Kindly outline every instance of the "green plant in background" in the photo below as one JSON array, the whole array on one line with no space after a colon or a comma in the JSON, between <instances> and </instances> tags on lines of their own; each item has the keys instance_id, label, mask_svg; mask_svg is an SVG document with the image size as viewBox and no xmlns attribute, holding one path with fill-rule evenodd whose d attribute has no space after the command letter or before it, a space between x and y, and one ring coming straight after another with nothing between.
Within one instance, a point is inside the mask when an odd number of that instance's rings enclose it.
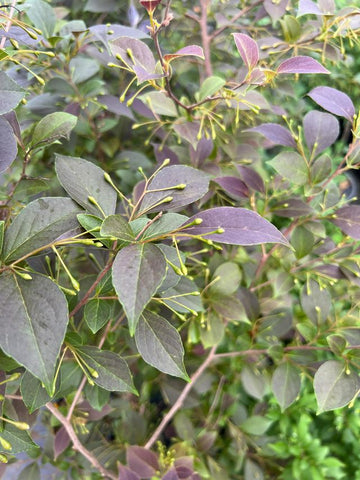
<instances>
[{"instance_id":1,"label":"green plant in background","mask_svg":"<svg viewBox=\"0 0 360 480\"><path fill-rule=\"evenodd\" d=\"M357 51L360 10L325 0L276 1L119 1L55 2L28 0L1 5L0 166L2 174L0 240L0 456L4 478L40 478L40 474L58 478L163 479L328 479L357 478L357 418L359 330L358 287L359 270L360 207L355 203L359 124L352 88L357 88L357 77L345 80ZM17 454L27 452L24 463Z\"/></svg>"}]
</instances>

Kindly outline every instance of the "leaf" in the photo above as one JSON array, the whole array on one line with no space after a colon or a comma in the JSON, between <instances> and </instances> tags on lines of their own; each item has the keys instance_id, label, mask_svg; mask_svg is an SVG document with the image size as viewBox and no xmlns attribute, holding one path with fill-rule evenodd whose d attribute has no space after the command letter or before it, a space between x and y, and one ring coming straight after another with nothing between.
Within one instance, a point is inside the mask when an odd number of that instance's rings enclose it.
<instances>
[{"instance_id":1,"label":"leaf","mask_svg":"<svg viewBox=\"0 0 360 480\"><path fill-rule=\"evenodd\" d=\"M332 145L336 140L339 134L339 121L333 116L324 112L310 111L305 116L303 122L304 133L307 146L308 146L312 158L316 157L320 153L326 148Z\"/></svg>"},{"instance_id":2,"label":"leaf","mask_svg":"<svg viewBox=\"0 0 360 480\"><path fill-rule=\"evenodd\" d=\"M4 453L8 453L12 455L16 455L25 452L31 455L36 455L39 451L39 447L32 440L27 431L20 430L7 422L4 422L4 427L1 433L1 437L11 444L12 448L10 451L5 450L0 446L0 452Z\"/></svg>"},{"instance_id":3,"label":"leaf","mask_svg":"<svg viewBox=\"0 0 360 480\"><path fill-rule=\"evenodd\" d=\"M263 181L260 175L254 170L252 168L241 165L236 165L236 167L239 173L247 187L253 190L258 191L262 193L265 193L265 186Z\"/></svg>"},{"instance_id":4,"label":"leaf","mask_svg":"<svg viewBox=\"0 0 360 480\"><path fill-rule=\"evenodd\" d=\"M5 171L13 162L16 159L18 150L15 136L13 130L8 122L4 118L0 117L0 173Z\"/></svg>"},{"instance_id":5,"label":"leaf","mask_svg":"<svg viewBox=\"0 0 360 480\"><path fill-rule=\"evenodd\" d=\"M243 208L227 207L218 207L202 211L190 218L187 223L191 223L196 219L201 219L203 222L198 225L190 227L183 231L183 236L191 235L203 236L207 239L222 243L238 245L253 245L265 243L281 243L288 246L288 242L279 230L257 213ZM212 233L220 228L224 229L224 233Z\"/></svg>"},{"instance_id":6,"label":"leaf","mask_svg":"<svg viewBox=\"0 0 360 480\"><path fill-rule=\"evenodd\" d=\"M201 85L198 95L198 101L201 101L209 97L210 97L216 93L226 84L225 80L217 76L209 76L211 77L207 77Z\"/></svg>"},{"instance_id":7,"label":"leaf","mask_svg":"<svg viewBox=\"0 0 360 480\"><path fill-rule=\"evenodd\" d=\"M204 53L202 47L195 45L189 45L185 47L172 54L165 54L163 57L166 63L169 63L175 59L178 58L186 56L193 56L198 57L202 59L205 59Z\"/></svg>"},{"instance_id":8,"label":"leaf","mask_svg":"<svg viewBox=\"0 0 360 480\"><path fill-rule=\"evenodd\" d=\"M279 365L275 370L272 377L272 389L275 396L282 410L283 411L295 401L300 391L301 385L301 380L300 373L297 368L296 368L288 362L286 362Z\"/></svg>"},{"instance_id":9,"label":"leaf","mask_svg":"<svg viewBox=\"0 0 360 480\"><path fill-rule=\"evenodd\" d=\"M27 0L26 4L26 13L33 25L41 30L43 35L47 38L51 37L53 35L56 23L56 18L55 13L53 9L48 3L42 0Z\"/></svg>"},{"instance_id":10,"label":"leaf","mask_svg":"<svg viewBox=\"0 0 360 480\"><path fill-rule=\"evenodd\" d=\"M224 176L220 177L216 177L213 181L219 185L230 197L236 199L245 198L249 198L249 191L246 183L237 177L233 176Z\"/></svg>"},{"instance_id":11,"label":"leaf","mask_svg":"<svg viewBox=\"0 0 360 480\"><path fill-rule=\"evenodd\" d=\"M264 478L264 473L262 469L259 465L248 458L247 457L245 461L244 474L244 480L263 480Z\"/></svg>"},{"instance_id":12,"label":"leaf","mask_svg":"<svg viewBox=\"0 0 360 480\"><path fill-rule=\"evenodd\" d=\"M150 225L144 232L141 237L142 240L147 240L153 238L157 238L164 235L165 236L169 233L175 231L189 218L184 215L182 215L175 213L166 213L152 223ZM151 220L148 221L151 222Z\"/></svg>"},{"instance_id":13,"label":"leaf","mask_svg":"<svg viewBox=\"0 0 360 480\"><path fill-rule=\"evenodd\" d=\"M311 0L300 0L299 3L297 16L299 17L307 14L324 15L322 11L321 11L316 3Z\"/></svg>"},{"instance_id":14,"label":"leaf","mask_svg":"<svg viewBox=\"0 0 360 480\"><path fill-rule=\"evenodd\" d=\"M148 92L138 98L145 103L149 108L153 112L158 115L162 115L174 117L177 117L178 115L177 109L174 101L162 92L152 91L153 92Z\"/></svg>"},{"instance_id":15,"label":"leaf","mask_svg":"<svg viewBox=\"0 0 360 480\"><path fill-rule=\"evenodd\" d=\"M157 457L154 453L147 449L143 447L135 446L129 446L126 450L126 455L127 463L131 470L138 474L142 478L149 479L155 476L157 471L160 469Z\"/></svg>"},{"instance_id":16,"label":"leaf","mask_svg":"<svg viewBox=\"0 0 360 480\"><path fill-rule=\"evenodd\" d=\"M100 67L98 62L94 59L79 55L72 58L69 63L69 70L71 74L71 79L74 84L78 84L84 82L92 77L99 72Z\"/></svg>"},{"instance_id":17,"label":"leaf","mask_svg":"<svg viewBox=\"0 0 360 480\"><path fill-rule=\"evenodd\" d=\"M357 393L359 388L359 380L357 374L352 371L347 371L347 367L342 362L334 360L330 360L323 363L316 372L314 378L314 389L318 406L318 414L323 412L332 410L346 406L354 397Z\"/></svg>"},{"instance_id":18,"label":"leaf","mask_svg":"<svg viewBox=\"0 0 360 480\"><path fill-rule=\"evenodd\" d=\"M177 285L182 277L177 273L174 270L168 262L170 262L174 265L179 269L181 268L179 253L181 259L184 264L186 259L186 258L184 253L179 251L174 247L164 244L159 244L158 247L163 253L168 264L168 266L165 278L160 287L157 291L164 291Z\"/></svg>"},{"instance_id":19,"label":"leaf","mask_svg":"<svg viewBox=\"0 0 360 480\"><path fill-rule=\"evenodd\" d=\"M259 49L257 43L249 36L245 34L239 33L234 33L233 35L236 46L243 61L247 67L249 71L253 69L257 64L259 60Z\"/></svg>"},{"instance_id":20,"label":"leaf","mask_svg":"<svg viewBox=\"0 0 360 480\"><path fill-rule=\"evenodd\" d=\"M155 293L165 277L167 267L164 255L158 247L152 244L148 243L125 246L117 255L112 268L112 277L115 290L128 318L130 335L134 335L137 323L141 314Z\"/></svg>"},{"instance_id":21,"label":"leaf","mask_svg":"<svg viewBox=\"0 0 360 480\"><path fill-rule=\"evenodd\" d=\"M257 132L261 134L266 138L275 144L280 145L294 147L297 145L289 130L285 128L280 125L272 123L266 123L246 130L247 131L253 131Z\"/></svg>"},{"instance_id":22,"label":"leaf","mask_svg":"<svg viewBox=\"0 0 360 480\"><path fill-rule=\"evenodd\" d=\"M128 468L120 464L118 466L119 479L124 480L141 480L139 476L134 472Z\"/></svg>"},{"instance_id":23,"label":"leaf","mask_svg":"<svg viewBox=\"0 0 360 480\"><path fill-rule=\"evenodd\" d=\"M50 144L62 137L69 138L70 134L77 122L77 117L73 115L63 112L56 112L43 117L36 126L33 132L31 144L33 148L37 147L41 144Z\"/></svg>"},{"instance_id":24,"label":"leaf","mask_svg":"<svg viewBox=\"0 0 360 480\"><path fill-rule=\"evenodd\" d=\"M296 257L298 259L302 258L308 254L313 250L314 244L314 235L302 225L298 225L293 231L291 237L291 244L294 248Z\"/></svg>"},{"instance_id":25,"label":"leaf","mask_svg":"<svg viewBox=\"0 0 360 480\"><path fill-rule=\"evenodd\" d=\"M200 124L197 122L192 122L189 121L177 124L173 124L173 129L177 135L189 142L191 146L195 149L199 142L198 133L199 135Z\"/></svg>"},{"instance_id":26,"label":"leaf","mask_svg":"<svg viewBox=\"0 0 360 480\"><path fill-rule=\"evenodd\" d=\"M325 322L329 314L331 306L331 297L329 292L326 288L321 289L318 283L314 280L310 280L302 289L300 299L302 308L308 317L315 325L321 323Z\"/></svg>"},{"instance_id":27,"label":"leaf","mask_svg":"<svg viewBox=\"0 0 360 480\"><path fill-rule=\"evenodd\" d=\"M285 14L289 1L290 0L277 0L275 3L274 0L264 0L263 5L266 11L270 16L273 22L275 22Z\"/></svg>"},{"instance_id":28,"label":"leaf","mask_svg":"<svg viewBox=\"0 0 360 480\"><path fill-rule=\"evenodd\" d=\"M99 348L91 346L76 347L77 354L83 359L84 363L96 371L97 375L92 375L93 381L99 386L109 391L122 391L137 394L137 392L134 386L129 368L125 360L116 353L111 351L101 350Z\"/></svg>"},{"instance_id":29,"label":"leaf","mask_svg":"<svg viewBox=\"0 0 360 480\"><path fill-rule=\"evenodd\" d=\"M5 114L16 108L25 95L26 91L15 82L4 72L0 72L0 115Z\"/></svg>"},{"instance_id":30,"label":"leaf","mask_svg":"<svg viewBox=\"0 0 360 480\"><path fill-rule=\"evenodd\" d=\"M257 415L249 416L245 421L241 423L240 428L246 433L253 435L262 435L266 432L273 422L273 420Z\"/></svg>"},{"instance_id":31,"label":"leaf","mask_svg":"<svg viewBox=\"0 0 360 480\"><path fill-rule=\"evenodd\" d=\"M219 344L222 340L224 336L225 332L225 327L224 322L220 319L218 315L214 314L208 314L206 320L206 324L201 325L200 335L202 343L205 349L213 346Z\"/></svg>"},{"instance_id":32,"label":"leaf","mask_svg":"<svg viewBox=\"0 0 360 480\"><path fill-rule=\"evenodd\" d=\"M347 205L338 209L335 214L331 215L330 221L339 227L343 232L356 240L360 240L360 205Z\"/></svg>"},{"instance_id":33,"label":"leaf","mask_svg":"<svg viewBox=\"0 0 360 480\"><path fill-rule=\"evenodd\" d=\"M196 283L192 280L184 276L181 276L179 281L171 288L164 290L161 288L160 295L164 301L164 303L174 310L183 313L203 311L203 307L200 295Z\"/></svg>"},{"instance_id":34,"label":"leaf","mask_svg":"<svg viewBox=\"0 0 360 480\"><path fill-rule=\"evenodd\" d=\"M32 280L24 280L13 274L3 274L0 278L0 329L2 333L0 337L0 346L5 353L13 358L28 370L44 384L48 392L52 391L54 374L56 363L65 334L68 322L68 306L64 295L54 282L48 278L31 272Z\"/></svg>"},{"instance_id":35,"label":"leaf","mask_svg":"<svg viewBox=\"0 0 360 480\"><path fill-rule=\"evenodd\" d=\"M98 332L111 318L113 313L113 309L114 303L108 300L101 300L97 298L93 298L86 303L84 310L84 317L87 324L90 329L94 334Z\"/></svg>"},{"instance_id":36,"label":"leaf","mask_svg":"<svg viewBox=\"0 0 360 480\"><path fill-rule=\"evenodd\" d=\"M280 203L276 204L273 208L273 212L277 215L281 217L290 218L295 218L308 215L308 214L312 213L311 207L306 203L298 198L290 198L285 201L283 200L280 201L285 203Z\"/></svg>"},{"instance_id":37,"label":"leaf","mask_svg":"<svg viewBox=\"0 0 360 480\"><path fill-rule=\"evenodd\" d=\"M26 371L22 377L21 386L21 390L22 398L26 406L31 414L51 400L51 398L45 389L42 385L40 380L32 375L30 372Z\"/></svg>"},{"instance_id":38,"label":"leaf","mask_svg":"<svg viewBox=\"0 0 360 480\"><path fill-rule=\"evenodd\" d=\"M182 378L188 382L189 378L185 370L183 360L184 354L184 350L180 336L177 330L166 320L162 317L146 310L141 316L137 325L135 335L135 339L138 350L143 359L149 364L161 371L170 375Z\"/></svg>"},{"instance_id":39,"label":"leaf","mask_svg":"<svg viewBox=\"0 0 360 480\"><path fill-rule=\"evenodd\" d=\"M310 166L310 174L311 180L313 184L317 184L322 182L327 179L330 175L332 170L332 165L331 158L327 154L323 154L314 161Z\"/></svg>"},{"instance_id":40,"label":"leaf","mask_svg":"<svg viewBox=\"0 0 360 480\"><path fill-rule=\"evenodd\" d=\"M22 470L17 478L17 480L37 480L41 477L40 473L40 469L38 463L34 462L33 462L28 465Z\"/></svg>"},{"instance_id":41,"label":"leaf","mask_svg":"<svg viewBox=\"0 0 360 480\"><path fill-rule=\"evenodd\" d=\"M63 426L56 432L54 440L54 460L56 461L59 456L63 453L70 444L71 440L65 428Z\"/></svg>"},{"instance_id":42,"label":"leaf","mask_svg":"<svg viewBox=\"0 0 360 480\"><path fill-rule=\"evenodd\" d=\"M277 69L277 74L330 74L330 72L317 61L311 57L305 56L296 56L282 62Z\"/></svg>"},{"instance_id":43,"label":"leaf","mask_svg":"<svg viewBox=\"0 0 360 480\"><path fill-rule=\"evenodd\" d=\"M239 287L242 275L238 264L234 262L229 261L223 263L217 267L213 275L212 282L210 287L210 291L220 295L230 295L234 293Z\"/></svg>"},{"instance_id":44,"label":"leaf","mask_svg":"<svg viewBox=\"0 0 360 480\"><path fill-rule=\"evenodd\" d=\"M279 154L272 160L267 163L273 167L282 177L297 185L303 185L308 182L309 176L309 171L308 166L303 157L299 156L301 155L296 152L290 151L284 151Z\"/></svg>"},{"instance_id":45,"label":"leaf","mask_svg":"<svg viewBox=\"0 0 360 480\"><path fill-rule=\"evenodd\" d=\"M81 210L71 199L60 197L44 197L29 203L14 220L5 233L3 255L5 262L11 262L53 242L63 234L76 228L78 225L76 216Z\"/></svg>"},{"instance_id":46,"label":"leaf","mask_svg":"<svg viewBox=\"0 0 360 480\"><path fill-rule=\"evenodd\" d=\"M80 158L56 155L56 161L55 166L58 179L61 184L70 197L83 207L90 213L97 216L105 216L115 214L117 199L117 193L109 183L104 178L104 171L92 163ZM93 203L89 201L89 197L93 197L101 209Z\"/></svg>"},{"instance_id":47,"label":"leaf","mask_svg":"<svg viewBox=\"0 0 360 480\"><path fill-rule=\"evenodd\" d=\"M134 242L135 238L134 234L127 220L122 216L124 215L117 214L106 217L101 226L100 235L104 237L111 236L109 237L114 237L126 242Z\"/></svg>"},{"instance_id":48,"label":"leaf","mask_svg":"<svg viewBox=\"0 0 360 480\"><path fill-rule=\"evenodd\" d=\"M320 86L312 89L308 95L313 100L319 105L326 110L333 114L347 118L353 124L355 112L355 108L353 103L349 96L342 92L332 87Z\"/></svg>"},{"instance_id":49,"label":"leaf","mask_svg":"<svg viewBox=\"0 0 360 480\"><path fill-rule=\"evenodd\" d=\"M140 206L140 211L144 213L155 212L171 209L178 209L196 201L201 198L207 193L209 186L209 176L203 172L187 166L177 165L173 165L160 170L149 184L148 190ZM161 202L168 197L172 197L171 202ZM180 186L185 188L173 188ZM163 190L161 191L153 191L155 190Z\"/></svg>"}]
</instances>

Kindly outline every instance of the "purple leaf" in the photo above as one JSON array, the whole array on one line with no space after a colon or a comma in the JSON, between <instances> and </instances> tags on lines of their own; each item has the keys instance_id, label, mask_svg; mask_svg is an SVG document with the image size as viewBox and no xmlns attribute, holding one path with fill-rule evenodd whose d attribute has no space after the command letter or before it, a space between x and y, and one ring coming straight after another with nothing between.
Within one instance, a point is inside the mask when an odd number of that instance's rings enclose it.
<instances>
[{"instance_id":1,"label":"purple leaf","mask_svg":"<svg viewBox=\"0 0 360 480\"><path fill-rule=\"evenodd\" d=\"M262 134L266 138L274 143L274 144L286 146L295 147L296 143L291 134L290 131L280 125L272 123L265 123L247 130L248 131L253 131Z\"/></svg>"},{"instance_id":2,"label":"purple leaf","mask_svg":"<svg viewBox=\"0 0 360 480\"><path fill-rule=\"evenodd\" d=\"M305 115L303 122L305 140L311 154L312 158L314 158L326 148L333 144L336 140L339 134L339 122L334 116L327 113L316 111L311 111Z\"/></svg>"},{"instance_id":3,"label":"purple leaf","mask_svg":"<svg viewBox=\"0 0 360 480\"><path fill-rule=\"evenodd\" d=\"M231 197L236 199L243 198L247 198L249 195L249 191L246 185L243 181L236 177L232 176L225 176L221 177L214 178L214 182L221 186L224 191Z\"/></svg>"},{"instance_id":4,"label":"purple leaf","mask_svg":"<svg viewBox=\"0 0 360 480\"><path fill-rule=\"evenodd\" d=\"M311 73L326 74L331 73L317 61L311 57L307 56L296 56L282 62L277 69L277 74L304 74Z\"/></svg>"},{"instance_id":5,"label":"purple leaf","mask_svg":"<svg viewBox=\"0 0 360 480\"><path fill-rule=\"evenodd\" d=\"M360 205L348 205L337 210L330 220L342 230L343 232L356 240L360 240Z\"/></svg>"},{"instance_id":6,"label":"purple leaf","mask_svg":"<svg viewBox=\"0 0 360 480\"><path fill-rule=\"evenodd\" d=\"M54 460L56 460L66 449L70 444L71 442L70 438L67 432L64 427L61 427L57 432L54 439Z\"/></svg>"},{"instance_id":7,"label":"purple leaf","mask_svg":"<svg viewBox=\"0 0 360 480\"><path fill-rule=\"evenodd\" d=\"M10 125L6 120L0 117L0 173L6 170L13 162L16 158L17 154L17 144L12 127Z\"/></svg>"},{"instance_id":8,"label":"purple leaf","mask_svg":"<svg viewBox=\"0 0 360 480\"><path fill-rule=\"evenodd\" d=\"M119 101L119 97L111 95L100 95L102 96L98 96L98 99L101 104L105 105L108 111L116 114L117 115L124 116L132 120L136 120L131 110L125 105Z\"/></svg>"},{"instance_id":9,"label":"purple leaf","mask_svg":"<svg viewBox=\"0 0 360 480\"><path fill-rule=\"evenodd\" d=\"M264 0L264 1L263 5L266 11L270 16L274 23L276 21L280 18L286 13L286 9L288 5L289 1L290 0L280 0L275 2L274 0Z\"/></svg>"},{"instance_id":10,"label":"purple leaf","mask_svg":"<svg viewBox=\"0 0 360 480\"><path fill-rule=\"evenodd\" d=\"M128 468L122 465L119 465L118 470L119 476L119 480L141 480L138 474L134 472Z\"/></svg>"},{"instance_id":11,"label":"purple leaf","mask_svg":"<svg viewBox=\"0 0 360 480\"><path fill-rule=\"evenodd\" d=\"M318 0L319 5L322 12L326 15L333 15L335 12L335 1L333 0Z\"/></svg>"},{"instance_id":12,"label":"purple leaf","mask_svg":"<svg viewBox=\"0 0 360 480\"><path fill-rule=\"evenodd\" d=\"M297 17L308 14L323 15L324 15L321 11L316 3L311 0L300 0L298 8L298 12Z\"/></svg>"},{"instance_id":13,"label":"purple leaf","mask_svg":"<svg viewBox=\"0 0 360 480\"><path fill-rule=\"evenodd\" d=\"M136 446L129 446L127 450L126 454L128 466L143 479L149 479L154 476L159 469L159 465L157 457L154 453L149 450L142 447Z\"/></svg>"},{"instance_id":14,"label":"purple leaf","mask_svg":"<svg viewBox=\"0 0 360 480\"><path fill-rule=\"evenodd\" d=\"M243 61L249 70L252 70L257 64L259 60L259 51L257 43L249 36L245 34L238 33L233 34L236 46Z\"/></svg>"},{"instance_id":15,"label":"purple leaf","mask_svg":"<svg viewBox=\"0 0 360 480\"><path fill-rule=\"evenodd\" d=\"M190 227L182 232L185 234L205 236L206 240L207 239L222 243L238 245L253 245L267 243L281 243L288 246L288 241L275 226L263 218L258 213L243 208L225 207L218 207L200 212L189 219L187 223L193 222L196 219L201 219L202 223L198 225ZM224 233L209 233L215 231L220 228L224 229Z\"/></svg>"},{"instance_id":16,"label":"purple leaf","mask_svg":"<svg viewBox=\"0 0 360 480\"><path fill-rule=\"evenodd\" d=\"M265 186L263 181L260 175L254 170L252 168L241 165L236 165L236 167L245 184L251 189L262 193L265 193Z\"/></svg>"},{"instance_id":17,"label":"purple leaf","mask_svg":"<svg viewBox=\"0 0 360 480\"><path fill-rule=\"evenodd\" d=\"M198 136L200 125L198 122L186 122L184 123L178 124L174 124L173 127L174 131L182 138L189 142L195 149L199 141Z\"/></svg>"},{"instance_id":18,"label":"purple leaf","mask_svg":"<svg viewBox=\"0 0 360 480\"><path fill-rule=\"evenodd\" d=\"M199 57L203 59L205 58L204 55L203 49L199 46L195 45L189 45L179 50L173 54L165 54L164 57L165 62L169 63L173 60L180 57L187 56L194 56Z\"/></svg>"},{"instance_id":19,"label":"purple leaf","mask_svg":"<svg viewBox=\"0 0 360 480\"><path fill-rule=\"evenodd\" d=\"M312 211L311 207L300 199L294 198L289 198L284 203L276 205L273 209L273 212L277 215L281 217L290 218L295 218L307 215L311 213Z\"/></svg>"},{"instance_id":20,"label":"purple leaf","mask_svg":"<svg viewBox=\"0 0 360 480\"><path fill-rule=\"evenodd\" d=\"M319 105L326 110L336 115L345 117L353 124L353 118L355 114L355 108L353 103L351 99L344 93L334 88L324 86L320 86L313 89L308 95L313 100Z\"/></svg>"}]
</instances>

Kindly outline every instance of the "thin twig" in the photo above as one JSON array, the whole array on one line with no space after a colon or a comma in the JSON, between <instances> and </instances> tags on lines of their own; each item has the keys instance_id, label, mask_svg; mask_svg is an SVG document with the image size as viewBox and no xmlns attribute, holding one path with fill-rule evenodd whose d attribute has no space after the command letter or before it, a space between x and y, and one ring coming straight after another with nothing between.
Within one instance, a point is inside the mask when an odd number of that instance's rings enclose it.
<instances>
[{"instance_id":1,"label":"thin twig","mask_svg":"<svg viewBox=\"0 0 360 480\"><path fill-rule=\"evenodd\" d=\"M194 374L192 375L190 383L187 384L175 403L164 417L144 447L149 450L156 441L163 431L167 425L182 406L186 398L192 389L196 382L204 372L214 359L217 346L213 346L204 362L200 366Z\"/></svg>"},{"instance_id":2,"label":"thin twig","mask_svg":"<svg viewBox=\"0 0 360 480\"><path fill-rule=\"evenodd\" d=\"M61 413L51 402L46 404L46 408L56 417L65 429L67 433L73 444L73 448L86 458L91 464L94 468L98 470L103 477L109 479L114 480L118 480L118 476L111 472L101 465L94 455L82 444L78 438L76 433L73 428L70 421L64 416Z\"/></svg>"},{"instance_id":3,"label":"thin twig","mask_svg":"<svg viewBox=\"0 0 360 480\"><path fill-rule=\"evenodd\" d=\"M208 33L208 12L209 0L200 0L201 10L201 14L199 23L201 31L202 44L204 52L205 62L205 68L206 76L208 77L212 76L211 52L210 46L211 42L211 38Z\"/></svg>"},{"instance_id":4,"label":"thin twig","mask_svg":"<svg viewBox=\"0 0 360 480\"><path fill-rule=\"evenodd\" d=\"M9 32L10 29L12 24L12 17L14 16L16 9L17 0L13 0L11 5L7 23L6 24L4 29L5 33ZM0 44L0 49L3 49L5 45L6 39L7 38L6 35L3 35Z\"/></svg>"}]
</instances>

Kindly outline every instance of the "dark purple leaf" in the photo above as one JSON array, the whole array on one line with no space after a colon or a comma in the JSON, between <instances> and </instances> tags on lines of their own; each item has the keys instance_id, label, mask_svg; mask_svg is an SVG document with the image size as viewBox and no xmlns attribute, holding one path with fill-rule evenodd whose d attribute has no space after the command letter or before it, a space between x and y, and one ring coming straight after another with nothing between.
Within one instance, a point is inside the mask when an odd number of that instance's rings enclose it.
<instances>
[{"instance_id":1,"label":"dark purple leaf","mask_svg":"<svg viewBox=\"0 0 360 480\"><path fill-rule=\"evenodd\" d=\"M336 115L345 117L353 124L353 118L355 114L355 108L353 103L349 96L342 92L334 88L324 86L320 86L313 89L308 95L313 100L319 105L326 110Z\"/></svg>"},{"instance_id":2,"label":"dark purple leaf","mask_svg":"<svg viewBox=\"0 0 360 480\"><path fill-rule=\"evenodd\" d=\"M177 472L175 468L173 468L167 472L162 478L162 480L180 480L180 477L179 477Z\"/></svg>"},{"instance_id":3,"label":"dark purple leaf","mask_svg":"<svg viewBox=\"0 0 360 480\"><path fill-rule=\"evenodd\" d=\"M249 191L245 183L237 177L231 176L224 176L222 177L218 177L214 179L214 182L221 186L224 191L231 197L236 199L243 198L247 198L249 195Z\"/></svg>"},{"instance_id":4,"label":"dark purple leaf","mask_svg":"<svg viewBox=\"0 0 360 480\"><path fill-rule=\"evenodd\" d=\"M316 3L311 0L301 0L299 1L298 12L297 17L308 14L323 15L324 15Z\"/></svg>"},{"instance_id":5,"label":"dark purple leaf","mask_svg":"<svg viewBox=\"0 0 360 480\"><path fill-rule=\"evenodd\" d=\"M346 278L346 277L338 265L326 264L322 265L319 265L312 270L320 275L330 278L338 279L342 279Z\"/></svg>"},{"instance_id":6,"label":"dark purple leaf","mask_svg":"<svg viewBox=\"0 0 360 480\"><path fill-rule=\"evenodd\" d=\"M21 133L21 128L16 115L15 111L11 111L3 115L3 118L9 123L13 130L15 136L20 145L23 146L22 138Z\"/></svg>"},{"instance_id":7,"label":"dark purple leaf","mask_svg":"<svg viewBox=\"0 0 360 480\"><path fill-rule=\"evenodd\" d=\"M112 277L115 290L127 316L131 335L134 335L135 331L136 325L142 312L155 293L165 277L166 271L166 263L164 255L158 247L152 244L149 243L145 244L135 244L124 247L116 256L112 269Z\"/></svg>"},{"instance_id":8,"label":"dark purple leaf","mask_svg":"<svg viewBox=\"0 0 360 480\"><path fill-rule=\"evenodd\" d=\"M236 46L238 50L243 61L249 70L252 70L257 64L259 60L259 51L257 43L249 36L245 34L238 33L233 34Z\"/></svg>"},{"instance_id":9,"label":"dark purple leaf","mask_svg":"<svg viewBox=\"0 0 360 480\"><path fill-rule=\"evenodd\" d=\"M295 218L307 215L311 213L312 211L311 207L301 199L294 198L290 198L283 202L278 204L272 209L275 214L281 217L291 218Z\"/></svg>"},{"instance_id":10,"label":"dark purple leaf","mask_svg":"<svg viewBox=\"0 0 360 480\"><path fill-rule=\"evenodd\" d=\"M360 205L348 205L337 210L330 220L342 230L343 232L356 240L360 240Z\"/></svg>"},{"instance_id":11,"label":"dark purple leaf","mask_svg":"<svg viewBox=\"0 0 360 480\"><path fill-rule=\"evenodd\" d=\"M165 54L164 57L165 62L169 63L173 60L180 57L187 56L194 56L199 57L203 59L205 58L204 55L203 49L199 46L195 45L189 45L179 50L173 54Z\"/></svg>"},{"instance_id":12,"label":"dark purple leaf","mask_svg":"<svg viewBox=\"0 0 360 480\"><path fill-rule=\"evenodd\" d=\"M188 224L198 218L202 220L201 224L188 228L183 232L188 234L205 236L206 239L212 240L221 243L240 245L253 245L267 243L281 243L288 246L288 242L278 229L269 222L263 218L256 212L242 208L226 207L219 207L203 211L189 219ZM225 230L223 233L209 233L215 231L220 228Z\"/></svg>"},{"instance_id":13,"label":"dark purple leaf","mask_svg":"<svg viewBox=\"0 0 360 480\"><path fill-rule=\"evenodd\" d=\"M56 460L66 449L70 444L71 442L70 438L65 428L61 427L57 432L54 438L54 460Z\"/></svg>"},{"instance_id":14,"label":"dark purple leaf","mask_svg":"<svg viewBox=\"0 0 360 480\"><path fill-rule=\"evenodd\" d=\"M211 154L213 150L214 146L214 142L210 139L203 137L202 136L195 149L191 144L189 148L191 160L192 165L197 166L201 165Z\"/></svg>"},{"instance_id":15,"label":"dark purple leaf","mask_svg":"<svg viewBox=\"0 0 360 480\"><path fill-rule=\"evenodd\" d=\"M289 3L289 0L282 0L274 2L274 0L264 0L264 1L263 5L266 11L274 22L278 20L280 18L286 13L286 9Z\"/></svg>"},{"instance_id":16,"label":"dark purple leaf","mask_svg":"<svg viewBox=\"0 0 360 480\"><path fill-rule=\"evenodd\" d=\"M135 472L143 479L149 479L154 476L159 469L159 465L157 457L154 453L149 450L142 447L136 446L129 446L127 450L126 454L128 466Z\"/></svg>"},{"instance_id":17,"label":"dark purple leaf","mask_svg":"<svg viewBox=\"0 0 360 480\"><path fill-rule=\"evenodd\" d=\"M280 145L294 147L297 145L290 132L290 131L280 125L272 123L265 123L247 130L248 131L253 131L262 134L266 138L275 144Z\"/></svg>"},{"instance_id":18,"label":"dark purple leaf","mask_svg":"<svg viewBox=\"0 0 360 480\"><path fill-rule=\"evenodd\" d=\"M236 165L236 167L246 186L253 190L258 191L262 193L265 193L265 186L263 181L260 175L254 170L252 168L241 165Z\"/></svg>"},{"instance_id":19,"label":"dark purple leaf","mask_svg":"<svg viewBox=\"0 0 360 480\"><path fill-rule=\"evenodd\" d=\"M119 102L119 97L111 95L103 95L98 97L99 102L107 107L107 110L120 116L124 116L132 120L135 120L134 116L131 110L123 103Z\"/></svg>"},{"instance_id":20,"label":"dark purple leaf","mask_svg":"<svg viewBox=\"0 0 360 480\"><path fill-rule=\"evenodd\" d=\"M311 57L307 56L296 56L282 62L277 69L277 74L305 74L309 73L328 74L331 73L317 61Z\"/></svg>"},{"instance_id":21,"label":"dark purple leaf","mask_svg":"<svg viewBox=\"0 0 360 480\"><path fill-rule=\"evenodd\" d=\"M12 127L10 125L5 119L0 117L0 173L6 170L13 162L16 158L17 154L17 144Z\"/></svg>"},{"instance_id":22,"label":"dark purple leaf","mask_svg":"<svg viewBox=\"0 0 360 480\"><path fill-rule=\"evenodd\" d=\"M306 142L313 159L321 152L335 142L339 134L339 122L334 116L327 113L316 111L310 111L305 116L303 122L304 133Z\"/></svg>"},{"instance_id":23,"label":"dark purple leaf","mask_svg":"<svg viewBox=\"0 0 360 480\"><path fill-rule=\"evenodd\" d=\"M119 476L119 480L141 480L138 474L126 467L122 465L119 465L118 468Z\"/></svg>"},{"instance_id":24,"label":"dark purple leaf","mask_svg":"<svg viewBox=\"0 0 360 480\"><path fill-rule=\"evenodd\" d=\"M172 150L167 146L159 143L152 143L154 150L155 155L158 165L162 164L165 159L169 159L170 160L170 164L168 165L175 165L180 163L179 160L178 155Z\"/></svg>"}]
</instances>

